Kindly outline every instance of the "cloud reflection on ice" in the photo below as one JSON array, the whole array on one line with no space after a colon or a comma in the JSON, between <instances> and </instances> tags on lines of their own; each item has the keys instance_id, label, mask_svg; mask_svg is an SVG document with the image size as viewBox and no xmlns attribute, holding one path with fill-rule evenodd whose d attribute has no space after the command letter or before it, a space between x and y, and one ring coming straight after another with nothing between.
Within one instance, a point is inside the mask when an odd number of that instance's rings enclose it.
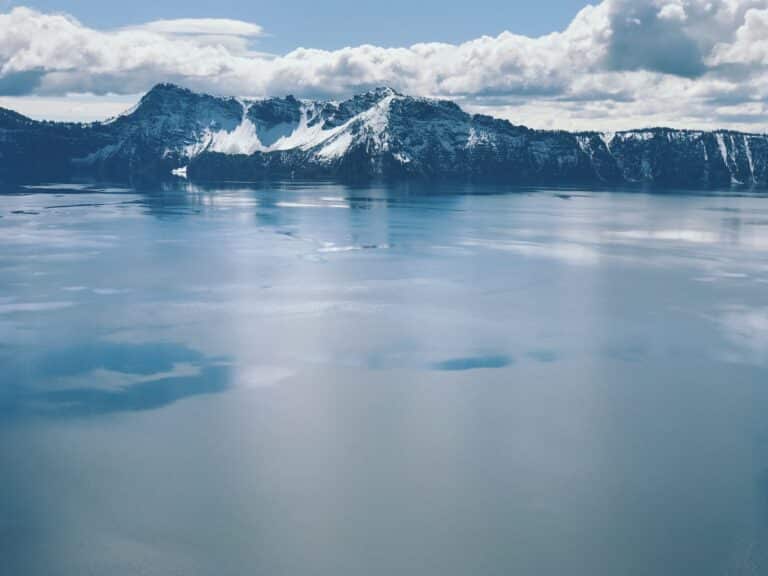
<instances>
[{"instance_id":1,"label":"cloud reflection on ice","mask_svg":"<svg viewBox=\"0 0 768 576\"><path fill-rule=\"evenodd\" d=\"M725 337L732 347L723 353L728 360L734 362L761 365L768 365L768 306L760 307L751 307L743 305L735 305L724 308L715 319L722 327Z\"/></svg>"}]
</instances>

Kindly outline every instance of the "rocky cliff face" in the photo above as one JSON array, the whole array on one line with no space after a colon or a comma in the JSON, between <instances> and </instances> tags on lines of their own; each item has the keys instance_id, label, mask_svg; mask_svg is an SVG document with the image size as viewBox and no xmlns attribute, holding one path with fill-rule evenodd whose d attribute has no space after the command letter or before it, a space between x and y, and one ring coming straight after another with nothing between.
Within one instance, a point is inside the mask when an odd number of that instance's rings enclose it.
<instances>
[{"instance_id":1,"label":"rocky cliff face","mask_svg":"<svg viewBox=\"0 0 768 576\"><path fill-rule=\"evenodd\" d=\"M134 109L108 122L85 124L37 122L0 108L0 178L44 178L68 176L77 173L106 177L163 176L184 167L190 177L210 179L257 179L273 177L374 178L443 178L524 183L597 183L616 184L639 183L692 187L731 186L768 187L768 136L727 131L703 132L660 128L612 133L547 131L533 130L486 116L467 114L452 102L405 96L387 88L379 88L341 102L303 101L290 97L252 101L198 94L170 84L159 85L148 92Z\"/></svg>"}]
</instances>

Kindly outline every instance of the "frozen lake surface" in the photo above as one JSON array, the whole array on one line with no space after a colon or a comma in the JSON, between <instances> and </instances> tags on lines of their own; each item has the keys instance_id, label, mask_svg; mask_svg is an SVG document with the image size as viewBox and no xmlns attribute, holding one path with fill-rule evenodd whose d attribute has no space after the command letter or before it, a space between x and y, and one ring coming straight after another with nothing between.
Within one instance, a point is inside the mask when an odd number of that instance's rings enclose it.
<instances>
[{"instance_id":1,"label":"frozen lake surface","mask_svg":"<svg viewBox=\"0 0 768 576\"><path fill-rule=\"evenodd\" d=\"M0 557L8 575L382 575L747 575L768 573L768 196L728 192L701 194L535 189L294 185L166 188L146 190L88 186L7 187L0 189Z\"/></svg>"}]
</instances>

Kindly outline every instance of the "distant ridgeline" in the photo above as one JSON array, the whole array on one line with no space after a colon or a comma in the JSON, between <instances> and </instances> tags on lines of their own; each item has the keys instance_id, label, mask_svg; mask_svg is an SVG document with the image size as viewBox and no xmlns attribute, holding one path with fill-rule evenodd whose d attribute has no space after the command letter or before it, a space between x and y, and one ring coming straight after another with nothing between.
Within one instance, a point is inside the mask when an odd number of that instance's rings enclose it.
<instances>
[{"instance_id":1,"label":"distant ridgeline","mask_svg":"<svg viewBox=\"0 0 768 576\"><path fill-rule=\"evenodd\" d=\"M376 89L341 102L299 100L291 96L261 100L242 100L195 93L171 84L161 84L149 91L132 111L109 121L88 124L39 122L0 107L0 180L61 178L81 175L116 179L170 177L173 171L193 178L215 180L253 180L271 178L397 179L410 177L532 184L620 184L641 183L689 187L742 186L768 188L768 136L727 131L705 132L659 128L611 133L532 130L503 120L465 113L454 102L405 96L387 88Z\"/></svg>"}]
</instances>

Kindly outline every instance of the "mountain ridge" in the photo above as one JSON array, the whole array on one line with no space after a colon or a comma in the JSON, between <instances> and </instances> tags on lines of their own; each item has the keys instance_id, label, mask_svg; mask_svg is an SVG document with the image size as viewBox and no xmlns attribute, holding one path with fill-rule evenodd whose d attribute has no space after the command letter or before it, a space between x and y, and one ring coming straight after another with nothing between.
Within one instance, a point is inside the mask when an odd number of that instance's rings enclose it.
<instances>
[{"instance_id":1,"label":"mountain ridge","mask_svg":"<svg viewBox=\"0 0 768 576\"><path fill-rule=\"evenodd\" d=\"M64 123L34 120L0 107L0 178L13 179L88 175L114 178L169 177L172 172L200 179L258 179L276 177L383 179L413 178L487 180L515 183L594 184L653 184L695 187L730 186L768 187L768 135L727 130L710 131L656 127L612 132L549 130L537 130L485 115L467 113L452 101L408 96L387 87L377 87L342 101L306 100L292 96L258 99L243 99L198 93L171 83L162 83L149 90L131 110L102 122Z\"/></svg>"}]
</instances>

